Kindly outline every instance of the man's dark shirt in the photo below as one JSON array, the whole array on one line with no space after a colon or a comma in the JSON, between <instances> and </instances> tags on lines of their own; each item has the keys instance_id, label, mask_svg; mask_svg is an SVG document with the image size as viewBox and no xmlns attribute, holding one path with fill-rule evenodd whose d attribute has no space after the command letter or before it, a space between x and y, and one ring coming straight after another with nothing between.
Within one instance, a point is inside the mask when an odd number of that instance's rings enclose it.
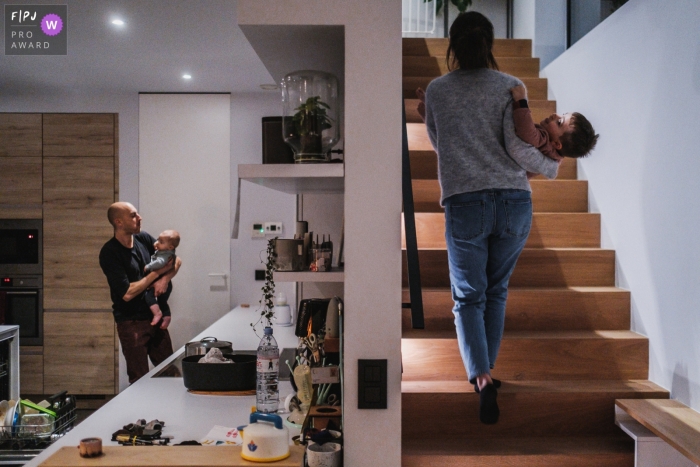
<instances>
[{"instance_id":1,"label":"man's dark shirt","mask_svg":"<svg viewBox=\"0 0 700 467\"><path fill-rule=\"evenodd\" d=\"M134 235L134 247L130 249L125 247L114 237L105 243L100 252L99 259L100 265L106 277L110 288L111 298L113 302L113 311L115 322L120 322L134 320L152 320L153 316L144 298L145 291L127 302L122 299L128 290L130 283L137 282L145 277L144 266L150 262L150 258L155 250L153 244L157 240L147 233L142 231L141 233ZM170 315L169 310L162 309L164 317Z\"/></svg>"}]
</instances>

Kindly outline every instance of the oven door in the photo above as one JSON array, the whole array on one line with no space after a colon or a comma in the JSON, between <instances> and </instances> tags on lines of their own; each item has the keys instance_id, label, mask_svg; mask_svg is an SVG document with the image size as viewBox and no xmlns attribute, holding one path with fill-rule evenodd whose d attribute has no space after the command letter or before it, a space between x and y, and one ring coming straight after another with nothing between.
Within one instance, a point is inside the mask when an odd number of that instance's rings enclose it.
<instances>
[{"instance_id":1,"label":"oven door","mask_svg":"<svg viewBox=\"0 0 700 467\"><path fill-rule=\"evenodd\" d=\"M19 326L20 345L40 346L43 345L43 337L42 333L43 325L42 290L38 288L34 289L0 289L0 317L3 321L3 324Z\"/></svg>"},{"instance_id":2,"label":"oven door","mask_svg":"<svg viewBox=\"0 0 700 467\"><path fill-rule=\"evenodd\" d=\"M23 220L19 219L12 220L2 219L0 223L0 271L4 274L42 274L42 221L34 219Z\"/></svg>"}]
</instances>

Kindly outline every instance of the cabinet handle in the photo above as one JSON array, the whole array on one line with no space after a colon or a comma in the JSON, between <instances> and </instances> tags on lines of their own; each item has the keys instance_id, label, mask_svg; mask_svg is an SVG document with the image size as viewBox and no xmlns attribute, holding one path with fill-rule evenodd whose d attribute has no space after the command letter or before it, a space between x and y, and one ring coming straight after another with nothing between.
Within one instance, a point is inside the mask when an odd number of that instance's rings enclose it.
<instances>
[{"instance_id":1,"label":"cabinet handle","mask_svg":"<svg viewBox=\"0 0 700 467\"><path fill-rule=\"evenodd\" d=\"M208 276L211 277L224 277L224 278L228 277L228 274L226 273L209 273Z\"/></svg>"}]
</instances>

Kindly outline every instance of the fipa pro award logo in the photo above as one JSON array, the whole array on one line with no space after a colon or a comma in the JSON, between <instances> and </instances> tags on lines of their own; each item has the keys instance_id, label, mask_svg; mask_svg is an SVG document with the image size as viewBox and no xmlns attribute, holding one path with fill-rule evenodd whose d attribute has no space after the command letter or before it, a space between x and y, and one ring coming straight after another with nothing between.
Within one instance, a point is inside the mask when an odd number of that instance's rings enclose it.
<instances>
[{"instance_id":1,"label":"fipa pro award logo","mask_svg":"<svg viewBox=\"0 0 700 467\"><path fill-rule=\"evenodd\" d=\"M5 5L5 55L67 55L67 5Z\"/></svg>"}]
</instances>

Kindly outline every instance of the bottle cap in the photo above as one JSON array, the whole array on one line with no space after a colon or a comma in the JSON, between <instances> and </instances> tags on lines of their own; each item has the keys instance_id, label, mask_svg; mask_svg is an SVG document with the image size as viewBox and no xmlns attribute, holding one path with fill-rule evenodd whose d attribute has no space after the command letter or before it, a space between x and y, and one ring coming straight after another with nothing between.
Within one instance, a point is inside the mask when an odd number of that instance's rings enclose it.
<instances>
[{"instance_id":1,"label":"bottle cap","mask_svg":"<svg viewBox=\"0 0 700 467\"><path fill-rule=\"evenodd\" d=\"M265 327L264 330L264 335L272 335L273 333L273 329L270 327Z\"/></svg>"},{"instance_id":2,"label":"bottle cap","mask_svg":"<svg viewBox=\"0 0 700 467\"><path fill-rule=\"evenodd\" d=\"M287 298L285 293L283 292L279 292L276 298L276 304L279 305L287 305Z\"/></svg>"}]
</instances>

